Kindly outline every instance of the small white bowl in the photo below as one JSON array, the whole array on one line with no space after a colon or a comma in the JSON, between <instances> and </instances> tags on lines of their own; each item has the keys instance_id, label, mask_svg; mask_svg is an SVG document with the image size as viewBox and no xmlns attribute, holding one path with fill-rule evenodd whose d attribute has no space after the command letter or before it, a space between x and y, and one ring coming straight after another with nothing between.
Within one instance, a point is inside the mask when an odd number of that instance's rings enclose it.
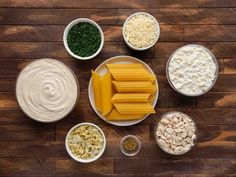
<instances>
[{"instance_id":1,"label":"small white bowl","mask_svg":"<svg viewBox=\"0 0 236 177\"><path fill-rule=\"evenodd\" d=\"M64 31L63 38L63 42L66 49L69 54L75 58L82 60L87 60L91 59L95 57L99 54L103 47L104 43L104 37L103 32L99 25L94 21L90 19L84 18L79 18L74 20L68 24ZM91 24L95 26L98 30L100 34L101 40L100 46L97 51L97 52L90 56L86 57L82 57L77 55L72 52L68 46L67 39L68 33L71 28L75 25L81 22L86 22Z\"/></svg>"},{"instance_id":2,"label":"small white bowl","mask_svg":"<svg viewBox=\"0 0 236 177\"><path fill-rule=\"evenodd\" d=\"M68 132L66 136L65 143L66 150L70 156L72 158L76 161L78 162L85 163L89 163L95 161L101 157L105 150L106 146L106 138L104 133L101 128L100 128L96 125L92 123L86 122L82 123L80 123L72 127ZM98 155L92 158L88 159L80 159L75 156L71 151L68 145L68 138L71 132L75 129L81 126L84 126L82 125L87 125L92 126L98 129L102 135L104 140L102 149L101 150Z\"/></svg>"},{"instance_id":3,"label":"small white bowl","mask_svg":"<svg viewBox=\"0 0 236 177\"><path fill-rule=\"evenodd\" d=\"M135 13L129 16L126 20L123 26L122 31L123 36L124 40L128 47L134 50L139 51L147 50L148 49L155 45L155 44L159 38L160 34L160 28L159 24L156 19L156 18L151 15L151 14L144 12L139 12ZM150 45L146 47L142 48L140 48L136 47L129 43L125 36L124 31L124 29L129 20L133 17L137 15L140 15L138 14L142 14L147 16L154 20L156 23L157 31L157 35L155 41Z\"/></svg>"}]
</instances>

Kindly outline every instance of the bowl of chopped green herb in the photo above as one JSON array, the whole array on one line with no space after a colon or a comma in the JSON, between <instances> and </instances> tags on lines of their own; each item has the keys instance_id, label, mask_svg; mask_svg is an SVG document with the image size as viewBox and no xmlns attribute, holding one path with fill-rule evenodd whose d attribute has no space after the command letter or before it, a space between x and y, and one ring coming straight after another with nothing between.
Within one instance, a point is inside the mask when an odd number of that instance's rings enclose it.
<instances>
[{"instance_id":1,"label":"bowl of chopped green herb","mask_svg":"<svg viewBox=\"0 0 236 177\"><path fill-rule=\"evenodd\" d=\"M63 42L66 49L69 54L75 58L83 60L86 60L91 59L98 55L102 49L104 44L104 37L103 32L99 25L95 22L92 20L85 18L78 18L80 19L76 19L69 23L65 29L63 37Z\"/></svg>"}]
</instances>

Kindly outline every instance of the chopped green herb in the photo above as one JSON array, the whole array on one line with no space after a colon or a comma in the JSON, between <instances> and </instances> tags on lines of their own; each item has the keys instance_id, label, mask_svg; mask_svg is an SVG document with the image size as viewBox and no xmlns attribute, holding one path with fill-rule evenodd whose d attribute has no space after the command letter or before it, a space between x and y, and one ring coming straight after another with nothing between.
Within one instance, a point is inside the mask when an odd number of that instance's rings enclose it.
<instances>
[{"instance_id":1,"label":"chopped green herb","mask_svg":"<svg viewBox=\"0 0 236 177\"><path fill-rule=\"evenodd\" d=\"M101 42L101 37L98 29L93 25L87 22L82 22L73 26L69 31L67 38L67 42L70 49L73 53L79 56L83 57L87 57L92 55L95 53L96 53L100 46Z\"/></svg>"}]
</instances>

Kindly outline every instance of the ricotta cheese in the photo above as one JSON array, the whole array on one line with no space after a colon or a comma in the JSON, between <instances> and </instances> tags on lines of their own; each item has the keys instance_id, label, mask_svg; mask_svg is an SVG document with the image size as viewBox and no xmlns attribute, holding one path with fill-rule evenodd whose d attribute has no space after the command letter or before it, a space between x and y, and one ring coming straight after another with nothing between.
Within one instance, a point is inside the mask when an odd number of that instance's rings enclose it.
<instances>
[{"instance_id":1,"label":"ricotta cheese","mask_svg":"<svg viewBox=\"0 0 236 177\"><path fill-rule=\"evenodd\" d=\"M200 95L206 91L212 86L215 79L216 78L217 66L213 59L212 55L208 51L208 50L203 47L199 45L187 45L182 47L176 51L170 59L168 67L168 71L169 78L174 87L179 91L184 94L189 95Z\"/></svg>"},{"instance_id":2,"label":"ricotta cheese","mask_svg":"<svg viewBox=\"0 0 236 177\"><path fill-rule=\"evenodd\" d=\"M73 108L75 104L77 99L78 91L77 81L74 75L70 69L62 63L56 60L50 59L40 59L33 62L23 69L20 74L17 80L16 88L16 92L17 100L20 106L25 113L30 117L35 120L43 122L50 122L58 120L66 116Z\"/></svg>"}]
</instances>

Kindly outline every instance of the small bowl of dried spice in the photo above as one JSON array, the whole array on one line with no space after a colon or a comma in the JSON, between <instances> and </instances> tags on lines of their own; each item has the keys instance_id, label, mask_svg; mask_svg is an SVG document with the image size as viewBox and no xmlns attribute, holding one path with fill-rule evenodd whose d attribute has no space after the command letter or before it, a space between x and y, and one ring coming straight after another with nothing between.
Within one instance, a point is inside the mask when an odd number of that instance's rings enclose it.
<instances>
[{"instance_id":1,"label":"small bowl of dried spice","mask_svg":"<svg viewBox=\"0 0 236 177\"><path fill-rule=\"evenodd\" d=\"M75 20L74 20L70 23L69 23L65 29L63 37L63 42L66 49L69 54L75 58L82 60L86 60L91 59L98 55L102 49L104 44L104 36L102 30L98 24L92 20L85 18L80 18Z\"/></svg>"},{"instance_id":2,"label":"small bowl of dried spice","mask_svg":"<svg viewBox=\"0 0 236 177\"><path fill-rule=\"evenodd\" d=\"M139 152L141 148L141 143L137 136L132 135L128 135L124 137L123 137L120 142L120 148L122 153L127 156L135 156Z\"/></svg>"}]
</instances>

